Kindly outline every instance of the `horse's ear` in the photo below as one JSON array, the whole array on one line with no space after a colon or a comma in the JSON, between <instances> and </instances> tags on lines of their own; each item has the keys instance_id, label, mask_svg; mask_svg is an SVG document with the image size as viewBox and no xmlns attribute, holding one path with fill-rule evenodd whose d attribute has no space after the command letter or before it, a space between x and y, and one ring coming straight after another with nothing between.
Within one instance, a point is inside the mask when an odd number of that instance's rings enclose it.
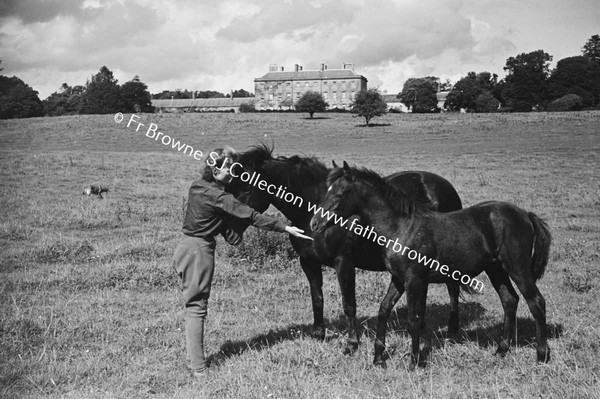
<instances>
[{"instance_id":1,"label":"horse's ear","mask_svg":"<svg viewBox=\"0 0 600 399\"><path fill-rule=\"evenodd\" d=\"M347 162L345 161L343 161L343 167L345 172L348 172L350 168Z\"/></svg>"},{"instance_id":2,"label":"horse's ear","mask_svg":"<svg viewBox=\"0 0 600 399\"><path fill-rule=\"evenodd\" d=\"M337 168L339 167L335 161L336 160L332 160L332 162L333 168Z\"/></svg>"}]
</instances>

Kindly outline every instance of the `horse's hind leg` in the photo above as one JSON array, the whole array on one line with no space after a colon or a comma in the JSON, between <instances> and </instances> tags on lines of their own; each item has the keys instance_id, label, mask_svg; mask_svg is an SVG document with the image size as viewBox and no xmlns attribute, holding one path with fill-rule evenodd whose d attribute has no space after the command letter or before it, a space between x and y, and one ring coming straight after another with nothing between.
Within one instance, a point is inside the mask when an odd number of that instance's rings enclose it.
<instances>
[{"instance_id":1,"label":"horse's hind leg","mask_svg":"<svg viewBox=\"0 0 600 399\"><path fill-rule=\"evenodd\" d=\"M408 329L411 336L411 364L410 368L412 369L417 365L423 365L420 356L420 339L421 331L424 327L425 323L425 319L426 301L428 285L426 281L422 276L414 275L408 278L406 291L407 293L408 319Z\"/></svg>"},{"instance_id":2,"label":"horse's hind leg","mask_svg":"<svg viewBox=\"0 0 600 399\"><path fill-rule=\"evenodd\" d=\"M325 334L323 312L323 293L322 289L323 281L322 272L320 263L300 257L300 262L303 270L308 279L310 287L314 318L313 337L323 340L325 338Z\"/></svg>"},{"instance_id":3,"label":"horse's hind leg","mask_svg":"<svg viewBox=\"0 0 600 399\"><path fill-rule=\"evenodd\" d=\"M459 297L460 285L455 282L447 282L447 287L450 298L451 309L448 324L448 333L457 333L459 329L459 316L458 311Z\"/></svg>"},{"instance_id":4,"label":"horse's hind leg","mask_svg":"<svg viewBox=\"0 0 600 399\"><path fill-rule=\"evenodd\" d=\"M375 343L375 354L373 363L377 366L383 367L387 366L383 357L385 347L387 324L391 311L395 305L404 293L404 286L401 281L392 279L386 294L379 308L377 329Z\"/></svg>"},{"instance_id":5,"label":"horse's hind leg","mask_svg":"<svg viewBox=\"0 0 600 399\"><path fill-rule=\"evenodd\" d=\"M346 315L348 324L348 339L343 353L351 355L358 349L359 342L357 330L356 309L355 284L355 267L349 256L340 255L335 258L334 264L342 296L342 303L345 315Z\"/></svg>"},{"instance_id":6,"label":"horse's hind leg","mask_svg":"<svg viewBox=\"0 0 600 399\"><path fill-rule=\"evenodd\" d=\"M525 277L519 276L519 278L513 278L518 288L525 299L534 318L536 323L537 357L537 362L548 362L550 359L550 350L547 343L547 336L546 313L545 300L531 277Z\"/></svg>"},{"instance_id":7,"label":"horse's hind leg","mask_svg":"<svg viewBox=\"0 0 600 399\"><path fill-rule=\"evenodd\" d=\"M499 296L504 310L504 320L503 333L496 354L503 356L508 352L511 344L515 341L516 333L516 314L518 305L519 297L511 283L509 276L499 263L486 268L486 273Z\"/></svg>"}]
</instances>

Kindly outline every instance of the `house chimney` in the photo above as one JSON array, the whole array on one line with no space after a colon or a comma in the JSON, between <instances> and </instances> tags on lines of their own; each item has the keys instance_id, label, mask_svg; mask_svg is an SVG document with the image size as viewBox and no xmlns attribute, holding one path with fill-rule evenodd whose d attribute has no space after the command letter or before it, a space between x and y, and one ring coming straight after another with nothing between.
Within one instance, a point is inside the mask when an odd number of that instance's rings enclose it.
<instances>
[{"instance_id":1,"label":"house chimney","mask_svg":"<svg viewBox=\"0 0 600 399\"><path fill-rule=\"evenodd\" d=\"M299 70L299 65L297 64L295 64L294 67L295 72L298 72Z\"/></svg>"},{"instance_id":2,"label":"house chimney","mask_svg":"<svg viewBox=\"0 0 600 399\"><path fill-rule=\"evenodd\" d=\"M282 66L280 70L283 72L284 71L284 67Z\"/></svg>"},{"instance_id":3,"label":"house chimney","mask_svg":"<svg viewBox=\"0 0 600 399\"><path fill-rule=\"evenodd\" d=\"M320 70L323 71L325 70L325 65L326 64L322 63L321 64Z\"/></svg>"}]
</instances>

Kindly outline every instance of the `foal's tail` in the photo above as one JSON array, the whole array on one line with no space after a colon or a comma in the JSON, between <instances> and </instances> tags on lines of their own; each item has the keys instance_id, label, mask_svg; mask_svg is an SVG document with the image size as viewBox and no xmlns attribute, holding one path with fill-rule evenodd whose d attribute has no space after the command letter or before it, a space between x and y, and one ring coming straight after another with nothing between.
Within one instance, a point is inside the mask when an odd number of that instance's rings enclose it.
<instances>
[{"instance_id":1,"label":"foal's tail","mask_svg":"<svg viewBox=\"0 0 600 399\"><path fill-rule=\"evenodd\" d=\"M535 237L534 238L532 262L531 264L533 276L535 281L539 280L543 276L549 257L549 252L552 239L548 226L545 221L544 221L532 212L528 213L529 218L533 225Z\"/></svg>"}]
</instances>

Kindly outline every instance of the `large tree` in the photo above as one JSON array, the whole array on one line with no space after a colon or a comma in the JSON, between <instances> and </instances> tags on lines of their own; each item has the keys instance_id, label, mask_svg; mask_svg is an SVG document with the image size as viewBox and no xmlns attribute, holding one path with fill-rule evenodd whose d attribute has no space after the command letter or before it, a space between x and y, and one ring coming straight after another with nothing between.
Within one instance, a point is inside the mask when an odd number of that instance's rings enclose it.
<instances>
[{"instance_id":1,"label":"large tree","mask_svg":"<svg viewBox=\"0 0 600 399\"><path fill-rule=\"evenodd\" d=\"M370 121L373 117L385 115L387 112L387 104L383 99L377 88L372 88L365 91L359 91L351 105L351 111L357 115L365 118L366 126L369 126Z\"/></svg>"},{"instance_id":2,"label":"large tree","mask_svg":"<svg viewBox=\"0 0 600 399\"><path fill-rule=\"evenodd\" d=\"M69 115L76 114L80 111L82 95L85 88L80 85L72 87L65 83L64 82L57 92L52 93L49 97L43 100L44 114L52 116Z\"/></svg>"},{"instance_id":3,"label":"large tree","mask_svg":"<svg viewBox=\"0 0 600 399\"><path fill-rule=\"evenodd\" d=\"M309 92L304 93L296 103L295 108L297 111L310 113L309 114L312 119L315 112L323 112L328 108L328 103L325 101L320 93L312 91L307 91Z\"/></svg>"},{"instance_id":4,"label":"large tree","mask_svg":"<svg viewBox=\"0 0 600 399\"><path fill-rule=\"evenodd\" d=\"M548 82L548 96L549 100L555 100L569 94L575 94L582 98L583 103L583 107L591 107L600 102L600 64L597 63L584 56L567 57L559 61L556 67L552 72Z\"/></svg>"},{"instance_id":5,"label":"large tree","mask_svg":"<svg viewBox=\"0 0 600 399\"><path fill-rule=\"evenodd\" d=\"M87 83L82 98L81 114L104 114L122 111L124 106L121 95L121 91L117 81L114 77L112 72L104 65L97 74L93 76Z\"/></svg>"},{"instance_id":6,"label":"large tree","mask_svg":"<svg viewBox=\"0 0 600 399\"><path fill-rule=\"evenodd\" d=\"M397 96L403 104L412 109L412 112L417 113L439 112L437 105L437 94L439 86L439 79L429 76L431 77L417 78L411 78L406 81L401 92Z\"/></svg>"},{"instance_id":7,"label":"large tree","mask_svg":"<svg viewBox=\"0 0 600 399\"><path fill-rule=\"evenodd\" d=\"M20 79L14 76L9 78L5 76L0 76L0 119L19 118L23 118L39 116L43 116L43 108L42 103L38 96L38 92L34 90Z\"/></svg>"},{"instance_id":8,"label":"large tree","mask_svg":"<svg viewBox=\"0 0 600 399\"><path fill-rule=\"evenodd\" d=\"M151 96L146 85L142 82L137 77L132 80L125 83L121 86L121 95L124 107L122 112L155 112L151 102Z\"/></svg>"},{"instance_id":9,"label":"large tree","mask_svg":"<svg viewBox=\"0 0 600 399\"><path fill-rule=\"evenodd\" d=\"M596 34L591 37L585 44L582 49L582 54L590 60L600 64L600 36Z\"/></svg>"},{"instance_id":10,"label":"large tree","mask_svg":"<svg viewBox=\"0 0 600 399\"><path fill-rule=\"evenodd\" d=\"M466 77L459 80L454 86L446 98L446 106L450 109L456 111L464 109L468 112L489 112L493 111L497 108L498 100L494 100L493 93L497 84L497 75L486 72L477 73L473 72L469 72Z\"/></svg>"},{"instance_id":11,"label":"large tree","mask_svg":"<svg viewBox=\"0 0 600 399\"><path fill-rule=\"evenodd\" d=\"M504 69L507 73L504 83L502 95L503 99L511 110L517 112L528 112L532 110L534 106L544 106L547 98L546 87L546 83L549 73L549 63L552 59L552 56L542 50L538 50L533 52L521 54L507 59Z\"/></svg>"}]
</instances>

